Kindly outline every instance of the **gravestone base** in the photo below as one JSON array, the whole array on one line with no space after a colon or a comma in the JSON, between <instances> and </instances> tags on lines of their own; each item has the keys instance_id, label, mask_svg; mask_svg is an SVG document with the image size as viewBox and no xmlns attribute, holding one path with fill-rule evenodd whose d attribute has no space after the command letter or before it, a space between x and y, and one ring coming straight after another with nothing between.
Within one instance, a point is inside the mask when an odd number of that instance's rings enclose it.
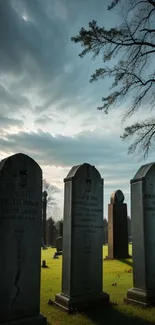
<instances>
[{"instance_id":1,"label":"gravestone base","mask_svg":"<svg viewBox=\"0 0 155 325\"><path fill-rule=\"evenodd\" d=\"M62 256L63 254L63 252L61 251L59 251L55 253L57 257L58 256Z\"/></svg>"},{"instance_id":2,"label":"gravestone base","mask_svg":"<svg viewBox=\"0 0 155 325\"><path fill-rule=\"evenodd\" d=\"M132 258L132 256L128 254L128 255L124 257L120 257L118 256L112 257L108 256L103 259L106 260L122 260Z\"/></svg>"},{"instance_id":3,"label":"gravestone base","mask_svg":"<svg viewBox=\"0 0 155 325\"><path fill-rule=\"evenodd\" d=\"M60 307L64 310L69 312L74 310L83 311L87 309L99 306L108 305L109 303L109 294L108 294L104 292L100 292L100 293L89 294L85 295L81 295L74 297L69 297L65 295L61 294L57 294L55 297L55 304L59 307Z\"/></svg>"},{"instance_id":4,"label":"gravestone base","mask_svg":"<svg viewBox=\"0 0 155 325\"><path fill-rule=\"evenodd\" d=\"M155 306L155 292L149 291L141 290L137 288L132 288L127 291L127 298L124 299L124 302L128 304L137 305L141 305L139 306L144 307Z\"/></svg>"},{"instance_id":5,"label":"gravestone base","mask_svg":"<svg viewBox=\"0 0 155 325\"><path fill-rule=\"evenodd\" d=\"M46 325L47 323L47 318L40 314L36 316L33 316L20 319L12 320L9 321L9 320L5 322L0 323L2 325Z\"/></svg>"}]
</instances>

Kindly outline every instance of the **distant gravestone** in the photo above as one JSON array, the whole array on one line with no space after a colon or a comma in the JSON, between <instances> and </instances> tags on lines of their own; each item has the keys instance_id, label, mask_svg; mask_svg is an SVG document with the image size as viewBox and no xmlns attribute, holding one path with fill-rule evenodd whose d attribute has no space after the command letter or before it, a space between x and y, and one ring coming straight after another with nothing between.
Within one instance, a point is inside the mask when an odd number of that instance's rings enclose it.
<instances>
[{"instance_id":1,"label":"distant gravestone","mask_svg":"<svg viewBox=\"0 0 155 325\"><path fill-rule=\"evenodd\" d=\"M41 239L41 246L44 250L45 248L45 246L43 236Z\"/></svg>"},{"instance_id":2,"label":"distant gravestone","mask_svg":"<svg viewBox=\"0 0 155 325\"><path fill-rule=\"evenodd\" d=\"M53 259L59 259L59 257L57 253L54 253Z\"/></svg>"},{"instance_id":3,"label":"distant gravestone","mask_svg":"<svg viewBox=\"0 0 155 325\"><path fill-rule=\"evenodd\" d=\"M108 203L108 258L110 259L114 259L125 258L129 257L128 250L128 229L127 208L127 204L123 203L124 201L124 195L122 191L120 190L116 190L118 191L113 192L111 196L111 201L109 205Z\"/></svg>"},{"instance_id":4,"label":"distant gravestone","mask_svg":"<svg viewBox=\"0 0 155 325\"><path fill-rule=\"evenodd\" d=\"M2 264L0 268L0 324L9 324L42 325L46 325L46 318L40 315L40 277L41 255L41 229L42 207L42 171L38 164L31 158L23 154L16 154L5 159L0 162L0 259Z\"/></svg>"},{"instance_id":5,"label":"distant gravestone","mask_svg":"<svg viewBox=\"0 0 155 325\"><path fill-rule=\"evenodd\" d=\"M133 272L133 288L127 291L127 297L124 302L143 305L155 305L155 163L148 163L150 164L143 165L138 171L132 180L130 181L131 185L131 217L132 239Z\"/></svg>"},{"instance_id":6,"label":"distant gravestone","mask_svg":"<svg viewBox=\"0 0 155 325\"><path fill-rule=\"evenodd\" d=\"M62 252L62 237L58 237L56 240L56 246L57 252Z\"/></svg>"},{"instance_id":7,"label":"distant gravestone","mask_svg":"<svg viewBox=\"0 0 155 325\"><path fill-rule=\"evenodd\" d=\"M42 268L48 268L47 264L46 266L46 261L44 259L42 262Z\"/></svg>"},{"instance_id":8,"label":"distant gravestone","mask_svg":"<svg viewBox=\"0 0 155 325\"><path fill-rule=\"evenodd\" d=\"M56 304L67 310L78 309L84 309L93 306L110 302L109 301L109 295L102 291L103 269L102 247L103 237L103 180L95 167L85 163L82 165L74 166L69 173L64 181L65 185L64 210L63 235L63 255L62 278L62 293L56 295L55 300Z\"/></svg>"},{"instance_id":9,"label":"distant gravestone","mask_svg":"<svg viewBox=\"0 0 155 325\"><path fill-rule=\"evenodd\" d=\"M46 231L47 223L47 198L48 194L47 191L44 191L42 194L42 236L44 244L44 248L46 248L46 235L47 229Z\"/></svg>"}]
</instances>

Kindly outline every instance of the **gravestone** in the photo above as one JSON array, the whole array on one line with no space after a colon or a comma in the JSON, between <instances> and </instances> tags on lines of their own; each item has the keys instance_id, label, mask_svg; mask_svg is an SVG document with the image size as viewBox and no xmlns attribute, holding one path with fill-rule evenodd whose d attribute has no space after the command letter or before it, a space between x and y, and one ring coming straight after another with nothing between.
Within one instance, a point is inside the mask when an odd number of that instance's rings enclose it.
<instances>
[{"instance_id":1,"label":"gravestone","mask_svg":"<svg viewBox=\"0 0 155 325\"><path fill-rule=\"evenodd\" d=\"M128 229L127 208L127 204L122 202L124 202L124 195L122 191L120 190L116 190L118 191L113 192L111 196L111 200L109 205L108 203L108 259L116 259L127 258L129 257L128 250Z\"/></svg>"},{"instance_id":2,"label":"gravestone","mask_svg":"<svg viewBox=\"0 0 155 325\"><path fill-rule=\"evenodd\" d=\"M64 207L63 236L63 254L62 277L62 290L61 294L57 294L55 298L55 303L64 309L69 311L75 308L80 310L109 302L109 295L102 291L103 267L102 249L103 237L103 181L97 169L89 164L85 163L82 165L74 166L70 171L65 180Z\"/></svg>"},{"instance_id":3,"label":"gravestone","mask_svg":"<svg viewBox=\"0 0 155 325\"><path fill-rule=\"evenodd\" d=\"M45 247L47 243L46 242L46 234L47 230L46 232L47 220L47 198L48 194L47 191L44 191L42 194L42 236L44 244Z\"/></svg>"},{"instance_id":4,"label":"gravestone","mask_svg":"<svg viewBox=\"0 0 155 325\"><path fill-rule=\"evenodd\" d=\"M62 237L58 237L56 240L56 246L57 252L62 252Z\"/></svg>"},{"instance_id":5,"label":"gravestone","mask_svg":"<svg viewBox=\"0 0 155 325\"><path fill-rule=\"evenodd\" d=\"M44 259L42 262L42 268L48 268L47 264L46 266L46 261Z\"/></svg>"},{"instance_id":6,"label":"gravestone","mask_svg":"<svg viewBox=\"0 0 155 325\"><path fill-rule=\"evenodd\" d=\"M0 324L15 325L21 324L30 325L46 325L46 318L40 315L40 277L41 255L41 229L42 207L42 171L38 164L32 159L26 155L18 153L5 159L0 162L0 261L4 264L0 268Z\"/></svg>"},{"instance_id":7,"label":"gravestone","mask_svg":"<svg viewBox=\"0 0 155 325\"><path fill-rule=\"evenodd\" d=\"M134 304L139 304L143 306L146 306L151 304L155 305L155 163L148 163L150 164L143 165L138 171L132 180L130 181L131 185L131 214L132 244L133 268L133 288L127 291L127 297L124 302Z\"/></svg>"},{"instance_id":8,"label":"gravestone","mask_svg":"<svg viewBox=\"0 0 155 325\"><path fill-rule=\"evenodd\" d=\"M43 236L41 239L41 246L44 250L46 247L45 246Z\"/></svg>"}]
</instances>

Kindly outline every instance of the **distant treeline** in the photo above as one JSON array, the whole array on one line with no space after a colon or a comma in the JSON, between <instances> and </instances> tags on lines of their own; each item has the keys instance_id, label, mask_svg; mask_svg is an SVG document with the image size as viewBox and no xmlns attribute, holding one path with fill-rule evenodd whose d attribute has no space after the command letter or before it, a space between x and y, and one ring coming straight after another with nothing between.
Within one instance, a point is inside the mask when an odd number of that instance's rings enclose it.
<instances>
[{"instance_id":1,"label":"distant treeline","mask_svg":"<svg viewBox=\"0 0 155 325\"><path fill-rule=\"evenodd\" d=\"M55 246L56 238L63 235L63 220L61 220L57 222L54 221L52 217L50 217L46 222L46 240L47 246ZM104 226L103 231L103 244L107 244L108 242L108 221L105 217L103 221ZM131 237L131 220L128 216L128 237Z\"/></svg>"}]
</instances>

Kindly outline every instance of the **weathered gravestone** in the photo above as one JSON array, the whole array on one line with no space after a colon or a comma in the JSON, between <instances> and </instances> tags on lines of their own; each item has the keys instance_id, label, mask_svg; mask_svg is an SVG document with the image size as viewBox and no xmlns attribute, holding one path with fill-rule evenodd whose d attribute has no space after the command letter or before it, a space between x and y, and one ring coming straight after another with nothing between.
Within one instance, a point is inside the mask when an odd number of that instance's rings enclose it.
<instances>
[{"instance_id":1,"label":"weathered gravestone","mask_svg":"<svg viewBox=\"0 0 155 325\"><path fill-rule=\"evenodd\" d=\"M109 302L109 295L102 291L102 284L103 260L102 256L103 228L103 180L95 167L85 163L82 165L74 166L69 173L64 181L65 185L64 210L63 235L63 255L62 278L62 293L56 295L55 300L56 304L67 310L75 309L84 309L88 307Z\"/></svg>"},{"instance_id":2,"label":"weathered gravestone","mask_svg":"<svg viewBox=\"0 0 155 325\"><path fill-rule=\"evenodd\" d=\"M122 202L124 202L124 195L122 191L120 190L116 190L118 191L113 192L111 196L111 201L109 205L108 203L108 258L110 259L121 258L125 258L129 257L128 250L128 231L127 210L127 204Z\"/></svg>"},{"instance_id":3,"label":"weathered gravestone","mask_svg":"<svg viewBox=\"0 0 155 325\"><path fill-rule=\"evenodd\" d=\"M58 237L56 240L56 246L57 252L63 251L62 250L62 237Z\"/></svg>"},{"instance_id":4,"label":"weathered gravestone","mask_svg":"<svg viewBox=\"0 0 155 325\"><path fill-rule=\"evenodd\" d=\"M62 253L63 248L62 250L63 245L62 247L63 242L62 244L63 237L62 239L62 237L58 237L56 240L56 247L57 253L55 254L60 255L62 255L63 251Z\"/></svg>"},{"instance_id":5,"label":"weathered gravestone","mask_svg":"<svg viewBox=\"0 0 155 325\"><path fill-rule=\"evenodd\" d=\"M132 224L131 222L132 234L132 245L133 267L133 288L127 291L127 297L124 302L136 304L137 303L144 305L155 304L155 163L149 163L141 167L131 181L131 216Z\"/></svg>"},{"instance_id":6,"label":"weathered gravestone","mask_svg":"<svg viewBox=\"0 0 155 325\"><path fill-rule=\"evenodd\" d=\"M41 229L42 207L42 172L40 167L34 160L27 156L19 153L5 159L0 162L0 259L1 263L0 272L0 324L7 324L44 325L46 324L46 318L40 315L40 277L41 255Z\"/></svg>"}]
</instances>

